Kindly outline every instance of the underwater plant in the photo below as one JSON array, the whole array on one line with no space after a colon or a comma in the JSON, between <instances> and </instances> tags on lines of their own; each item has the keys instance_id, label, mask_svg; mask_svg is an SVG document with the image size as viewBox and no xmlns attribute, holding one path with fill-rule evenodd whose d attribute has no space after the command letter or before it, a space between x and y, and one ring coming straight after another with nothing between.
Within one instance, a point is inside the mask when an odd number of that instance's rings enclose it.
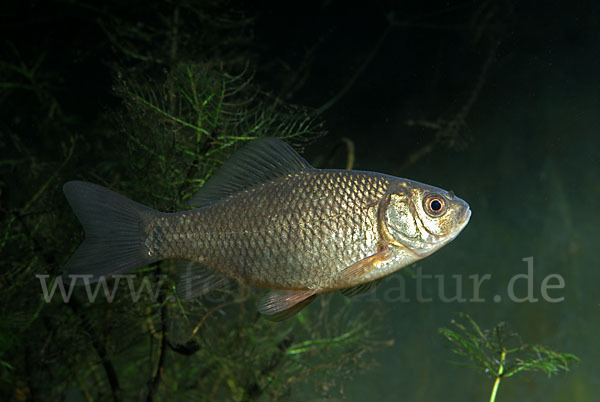
<instances>
[{"instance_id":1,"label":"underwater plant","mask_svg":"<svg viewBox=\"0 0 600 402\"><path fill-rule=\"evenodd\" d=\"M568 371L571 364L579 362L579 358L573 354L556 352L542 345L524 344L517 333L509 330L503 321L491 329L482 329L468 314L459 313L460 320L452 320L453 328L440 328L439 333L452 344L451 352L467 361L455 362L457 364L473 368L495 379L489 401L495 402L501 381L522 372L543 372L549 377L562 371Z\"/></svg>"},{"instance_id":2,"label":"underwater plant","mask_svg":"<svg viewBox=\"0 0 600 402\"><path fill-rule=\"evenodd\" d=\"M142 15L131 17L117 6L100 10L79 2L75 11L98 23L106 37L99 45L111 50L110 71L114 79L108 107L91 120L80 116L78 109L63 98L61 88L54 85L61 70L40 56L29 58L15 50L13 60L0 65L5 87L0 102L11 115L0 143L4 155L0 170L2 236L0 244L4 267L0 282L0 400L61 400L72 397L88 400L235 400L278 399L291 394L302 384L312 384L322 396L343 393L343 384L358 370L374 365L367 353L392 343L384 338L377 322L382 313L369 307L351 315L351 302L330 297L284 324L260 319L255 307L255 291L244 287L221 289L188 303L181 302L174 289L177 267L171 260L138 270L129 278L90 288L59 288L56 279L82 233L60 190L66 180L80 178L101 183L166 212L184 209L187 200L240 144L262 136L277 136L299 146L324 133L323 124L305 107L291 105L262 90L253 73L253 58L249 44L252 19L212 2L191 2L179 4L165 3L140 8ZM26 116L31 128L22 127Z\"/></svg>"}]
</instances>

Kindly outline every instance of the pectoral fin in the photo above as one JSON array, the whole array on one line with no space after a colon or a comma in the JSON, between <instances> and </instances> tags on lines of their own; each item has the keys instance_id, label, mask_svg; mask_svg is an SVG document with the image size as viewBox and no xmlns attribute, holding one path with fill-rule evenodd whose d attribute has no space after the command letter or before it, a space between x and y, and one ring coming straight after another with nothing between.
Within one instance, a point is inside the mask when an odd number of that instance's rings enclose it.
<instances>
[{"instance_id":1,"label":"pectoral fin","mask_svg":"<svg viewBox=\"0 0 600 402\"><path fill-rule=\"evenodd\" d=\"M342 270L334 280L331 285L338 288L351 288L358 283L363 283L378 279L374 274L379 266L386 262L390 257L390 251L388 247L383 247L380 251L357 262Z\"/></svg>"},{"instance_id":2,"label":"pectoral fin","mask_svg":"<svg viewBox=\"0 0 600 402\"><path fill-rule=\"evenodd\" d=\"M340 290L343 295L348 297L352 297L371 292L382 282L383 278L381 278L376 280L356 286Z\"/></svg>"},{"instance_id":3,"label":"pectoral fin","mask_svg":"<svg viewBox=\"0 0 600 402\"><path fill-rule=\"evenodd\" d=\"M259 303L258 308L259 312L269 319L275 321L280 321L289 318L297 313L313 301L316 296L317 296L314 290L274 290L267 294Z\"/></svg>"}]
</instances>

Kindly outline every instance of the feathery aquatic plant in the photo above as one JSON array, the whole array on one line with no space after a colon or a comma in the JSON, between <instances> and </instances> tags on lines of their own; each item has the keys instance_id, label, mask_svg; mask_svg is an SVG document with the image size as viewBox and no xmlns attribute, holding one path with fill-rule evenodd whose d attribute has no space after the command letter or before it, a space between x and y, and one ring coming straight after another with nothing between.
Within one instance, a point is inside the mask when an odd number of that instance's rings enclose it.
<instances>
[{"instance_id":1,"label":"feathery aquatic plant","mask_svg":"<svg viewBox=\"0 0 600 402\"><path fill-rule=\"evenodd\" d=\"M124 11L85 9L93 14L107 38L97 45L113 48L114 90L110 93L115 104L92 120L79 116L77 107L63 99L61 89L54 86L59 67L45 64L43 54L28 61L15 51L13 60L0 65L5 92L0 101L12 115L0 144L14 155L1 161L2 216L0 250L5 265L0 280L0 394L8 399L61 399L74 394L87 400L168 399L203 399L253 400L264 396L274 399L287 395L301 382L313 383L324 396L335 393L354 372L373 363L364 354L388 344L377 331L376 314L349 314L349 304L330 310L328 300L288 322L276 324L258 318L252 294L244 288L226 289L189 303L181 303L174 291L175 268L172 262L152 265L119 282L107 282L108 298L101 287L76 287L65 304L55 278L83 235L59 188L66 180L78 178L97 182L164 211L186 208L185 202L238 145L259 136L279 136L299 145L324 131L305 108L289 105L263 91L252 75L253 58L247 49L251 19L210 2L189 2L182 5L163 3L140 8L144 23L126 19ZM25 117L31 127L29 135L20 135ZM45 300L41 285L55 296Z\"/></svg>"},{"instance_id":2,"label":"feathery aquatic plant","mask_svg":"<svg viewBox=\"0 0 600 402\"><path fill-rule=\"evenodd\" d=\"M462 313L458 315L463 321L452 320L453 329L445 328L440 328L439 333L452 344L451 351L464 360L455 364L474 368L483 373L494 378L494 383L490 397L490 402L494 402L502 379L511 377L521 372L542 372L548 375L549 377L562 371L568 371L571 364L579 362L579 358L569 353L559 353L541 345L534 345L522 343L518 334L509 330L504 322L499 323L492 329L482 329L468 314Z\"/></svg>"}]
</instances>

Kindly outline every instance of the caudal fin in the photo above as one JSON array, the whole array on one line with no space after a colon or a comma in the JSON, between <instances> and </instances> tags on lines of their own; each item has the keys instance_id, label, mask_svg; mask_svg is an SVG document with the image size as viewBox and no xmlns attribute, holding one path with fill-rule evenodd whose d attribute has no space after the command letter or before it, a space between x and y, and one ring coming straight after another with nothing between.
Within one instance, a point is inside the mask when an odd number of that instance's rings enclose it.
<instances>
[{"instance_id":1,"label":"caudal fin","mask_svg":"<svg viewBox=\"0 0 600 402\"><path fill-rule=\"evenodd\" d=\"M147 265L158 260L147 255L144 250L144 242L146 238L143 229L144 223L159 212L140 204L101 186L81 181L69 181L62 187L68 201L83 227L85 232L85 239L64 267L63 281L68 279L70 275L93 275L89 278L90 282L98 281L101 277L114 275Z\"/></svg>"}]
</instances>

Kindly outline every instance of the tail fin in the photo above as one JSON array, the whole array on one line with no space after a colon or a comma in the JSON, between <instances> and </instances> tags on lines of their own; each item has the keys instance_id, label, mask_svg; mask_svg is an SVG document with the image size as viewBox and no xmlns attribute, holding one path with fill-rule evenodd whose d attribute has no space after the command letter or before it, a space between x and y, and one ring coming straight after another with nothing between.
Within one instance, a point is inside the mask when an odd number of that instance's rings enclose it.
<instances>
[{"instance_id":1,"label":"tail fin","mask_svg":"<svg viewBox=\"0 0 600 402\"><path fill-rule=\"evenodd\" d=\"M70 275L92 275L89 282L96 282L103 276L109 276L147 265L158 260L144 252L144 242L146 238L143 228L145 222L159 212L140 204L101 186L81 181L69 181L62 187L67 199L85 231L85 239L64 267L63 280L67 280Z\"/></svg>"}]
</instances>

